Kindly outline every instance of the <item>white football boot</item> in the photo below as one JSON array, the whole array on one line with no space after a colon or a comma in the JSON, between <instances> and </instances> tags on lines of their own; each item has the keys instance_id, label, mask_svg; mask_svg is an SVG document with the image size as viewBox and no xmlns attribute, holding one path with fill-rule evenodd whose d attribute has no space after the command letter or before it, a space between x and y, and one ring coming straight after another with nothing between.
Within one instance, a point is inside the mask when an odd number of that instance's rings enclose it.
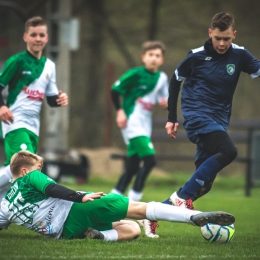
<instances>
[{"instance_id":1,"label":"white football boot","mask_svg":"<svg viewBox=\"0 0 260 260\"><path fill-rule=\"evenodd\" d=\"M156 234L156 229L158 226L158 225L157 221L151 221L147 219L143 219L141 220L137 220L137 221L143 228L147 237L154 238L159 238L159 235Z\"/></svg>"},{"instance_id":2,"label":"white football boot","mask_svg":"<svg viewBox=\"0 0 260 260\"><path fill-rule=\"evenodd\" d=\"M191 199L186 200L181 198L177 195L177 192L175 192L170 196L170 200L174 206L183 207L187 208L188 209L194 210L194 207Z\"/></svg>"}]
</instances>

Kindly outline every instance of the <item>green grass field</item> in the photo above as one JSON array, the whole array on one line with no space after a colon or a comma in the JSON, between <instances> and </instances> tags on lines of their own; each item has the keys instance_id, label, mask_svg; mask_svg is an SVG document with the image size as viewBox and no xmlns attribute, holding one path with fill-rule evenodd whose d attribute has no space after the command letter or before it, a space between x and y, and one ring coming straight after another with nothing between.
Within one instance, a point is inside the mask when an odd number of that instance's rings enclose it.
<instances>
[{"instance_id":1,"label":"green grass field","mask_svg":"<svg viewBox=\"0 0 260 260\"><path fill-rule=\"evenodd\" d=\"M234 239L228 244L210 244L201 237L199 228L187 224L171 223L160 221L157 232L161 237L158 239L152 239L147 237L143 234L136 240L129 242L109 242L92 240L56 240L48 239L26 229L12 225L9 230L0 232L0 260L21 259L207 259L260 259L260 229L258 222L260 215L259 196L260 198L260 187L254 188L250 197L245 197L244 192L244 176L222 176L218 177L211 192L207 195L194 203L196 209L204 211L222 210L227 211L235 215L236 219L235 226L236 229ZM162 201L167 197L185 181L190 176L185 174L180 174L170 175L163 177L150 176L145 189L144 201ZM88 190L109 192L117 179L104 179L95 177L91 177L89 181L86 185L65 185L71 188L79 190Z\"/></svg>"}]
</instances>

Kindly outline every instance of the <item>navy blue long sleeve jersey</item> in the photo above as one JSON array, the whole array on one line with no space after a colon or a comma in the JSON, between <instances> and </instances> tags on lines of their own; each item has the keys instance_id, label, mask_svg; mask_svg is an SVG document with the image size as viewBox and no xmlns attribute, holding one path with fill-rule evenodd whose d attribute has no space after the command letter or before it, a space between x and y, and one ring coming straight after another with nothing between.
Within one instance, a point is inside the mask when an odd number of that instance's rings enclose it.
<instances>
[{"instance_id":1,"label":"navy blue long sleeve jersey","mask_svg":"<svg viewBox=\"0 0 260 260\"><path fill-rule=\"evenodd\" d=\"M229 120L231 115L232 101L239 77L241 72L247 73L253 78L260 76L260 61L255 58L249 51L244 48L232 43L230 47L225 54L218 54L213 48L211 39L208 39L202 47L191 50L186 58L178 66L170 82L168 111L169 109L168 122L177 122L177 101L181 83L185 79L182 89L182 98L181 96L182 112L185 120L197 118L201 115L209 117L226 130L228 126ZM201 128L201 124L197 125Z\"/></svg>"}]
</instances>

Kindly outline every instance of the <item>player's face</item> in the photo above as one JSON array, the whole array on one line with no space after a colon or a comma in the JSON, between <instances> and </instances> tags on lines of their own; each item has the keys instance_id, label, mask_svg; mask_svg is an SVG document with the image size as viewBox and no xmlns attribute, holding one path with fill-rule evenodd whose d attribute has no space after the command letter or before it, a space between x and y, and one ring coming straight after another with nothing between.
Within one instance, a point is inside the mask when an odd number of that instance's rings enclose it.
<instances>
[{"instance_id":1,"label":"player's face","mask_svg":"<svg viewBox=\"0 0 260 260\"><path fill-rule=\"evenodd\" d=\"M40 25L42 26L30 27L29 26L28 32L23 34L25 35L23 37L24 40L27 44L27 49L31 54L37 58L40 58L42 54L42 52L48 41L47 27L44 25Z\"/></svg>"},{"instance_id":2,"label":"player's face","mask_svg":"<svg viewBox=\"0 0 260 260\"><path fill-rule=\"evenodd\" d=\"M145 54L143 54L141 58L142 58L142 62L143 62L147 70L152 71L150 72L155 72L159 69L157 68L162 65L164 61L163 55L161 49L157 48L159 49L154 49L146 51Z\"/></svg>"},{"instance_id":3,"label":"player's face","mask_svg":"<svg viewBox=\"0 0 260 260\"><path fill-rule=\"evenodd\" d=\"M209 36L212 40L213 48L220 54L224 54L228 49L231 45L232 41L235 39L236 35L236 31L233 31L232 27L229 27L227 30L223 31L221 31L217 28L213 29L215 30L210 29L208 30Z\"/></svg>"}]
</instances>

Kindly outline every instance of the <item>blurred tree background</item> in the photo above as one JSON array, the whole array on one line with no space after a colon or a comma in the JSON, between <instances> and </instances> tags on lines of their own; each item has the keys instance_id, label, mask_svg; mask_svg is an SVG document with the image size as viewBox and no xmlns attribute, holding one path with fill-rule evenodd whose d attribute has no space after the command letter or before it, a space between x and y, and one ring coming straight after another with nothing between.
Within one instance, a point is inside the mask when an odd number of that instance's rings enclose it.
<instances>
[{"instance_id":1,"label":"blurred tree background","mask_svg":"<svg viewBox=\"0 0 260 260\"><path fill-rule=\"evenodd\" d=\"M167 48L164 64L161 69L165 71L170 78L179 62L185 58L190 49L200 47L208 37L207 31L210 25L212 16L216 13L224 11L232 13L235 17L237 33L237 38L234 42L239 45L244 46L257 57L260 57L259 40L259 0L131 0L127 1L119 0L72 0L72 17L80 19L80 49L71 52L71 69L70 96L69 141L70 147L79 147L97 148L105 145L118 146L123 146L121 134L115 123L115 113L111 105L109 92L111 83L133 66L140 66L141 45L144 41L154 39L163 41ZM22 22L23 16L27 18L36 15L47 16L47 10L48 0L14 0L0 1L0 64L1 68L6 59L15 53L23 50L25 46L22 40L24 23ZM253 80L247 75L241 75L233 103L233 118L252 119L259 120L260 103L258 99L260 92L258 80ZM167 119L167 112L156 110L155 116ZM182 113L179 108L179 119ZM105 135L111 132L110 136Z\"/></svg>"}]
</instances>

